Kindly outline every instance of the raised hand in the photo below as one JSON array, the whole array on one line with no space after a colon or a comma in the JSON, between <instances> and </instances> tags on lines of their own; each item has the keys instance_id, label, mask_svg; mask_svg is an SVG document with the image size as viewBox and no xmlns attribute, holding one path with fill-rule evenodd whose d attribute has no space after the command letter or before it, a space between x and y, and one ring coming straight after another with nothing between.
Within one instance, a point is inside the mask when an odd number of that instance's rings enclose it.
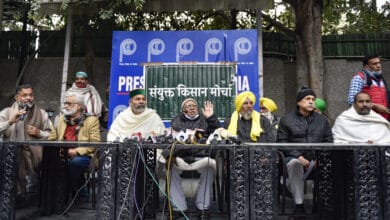
<instances>
[{"instance_id":1,"label":"raised hand","mask_svg":"<svg viewBox=\"0 0 390 220\"><path fill-rule=\"evenodd\" d=\"M211 117L214 113L213 107L213 103L210 101L205 101L204 104L204 108L203 106L202 112L205 118L207 118Z\"/></svg>"}]
</instances>

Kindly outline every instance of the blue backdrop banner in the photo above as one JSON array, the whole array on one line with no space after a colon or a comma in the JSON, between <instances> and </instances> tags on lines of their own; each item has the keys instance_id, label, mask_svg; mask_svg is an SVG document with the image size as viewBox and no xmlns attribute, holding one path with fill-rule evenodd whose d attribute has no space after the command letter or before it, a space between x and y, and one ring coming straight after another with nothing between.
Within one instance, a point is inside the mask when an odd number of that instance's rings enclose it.
<instances>
[{"instance_id":1,"label":"blue backdrop banner","mask_svg":"<svg viewBox=\"0 0 390 220\"><path fill-rule=\"evenodd\" d=\"M144 88L145 84L143 63L151 62L175 63L186 62L237 62L236 91L238 92L251 90L257 96L256 108L258 111L259 90L257 30L217 30L215 31L113 31L113 39L110 83L110 97L109 108L110 110L109 123L122 111L128 107L129 101L128 92L136 88Z\"/></svg>"}]
</instances>

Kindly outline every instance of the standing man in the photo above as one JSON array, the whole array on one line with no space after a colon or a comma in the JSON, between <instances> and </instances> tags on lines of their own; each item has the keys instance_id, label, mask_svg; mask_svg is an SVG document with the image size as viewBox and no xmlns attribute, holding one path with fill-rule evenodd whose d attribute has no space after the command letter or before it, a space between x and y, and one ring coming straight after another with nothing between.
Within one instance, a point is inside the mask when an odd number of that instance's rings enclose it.
<instances>
[{"instance_id":1,"label":"standing man","mask_svg":"<svg viewBox=\"0 0 390 220\"><path fill-rule=\"evenodd\" d=\"M73 86L66 91L68 91L74 93L76 93L82 96L84 101L84 105L86 106L86 110L88 114L95 116L99 118L101 114L103 103L99 94L95 88L95 87L90 84L88 84L88 77L87 73L80 71L75 73L75 82L71 85Z\"/></svg>"},{"instance_id":2,"label":"standing man","mask_svg":"<svg viewBox=\"0 0 390 220\"><path fill-rule=\"evenodd\" d=\"M48 140L65 141L97 142L101 141L100 140L99 120L94 116L86 115L83 97L76 93L67 92L66 97L66 101L63 103L62 112L57 121L57 125L53 128L48 139ZM68 158L61 158L64 159L69 159L68 163L69 165L69 173L71 192L73 196L84 184L84 174L88 169L90 165L90 161L96 149L92 147L75 147L73 148L67 148L67 154ZM88 199L89 196L84 187L80 192L81 199Z\"/></svg>"},{"instance_id":3,"label":"standing man","mask_svg":"<svg viewBox=\"0 0 390 220\"><path fill-rule=\"evenodd\" d=\"M235 110L230 117L225 120L224 126L228 131L229 134L233 136L237 136L241 141L246 142L275 142L275 137L272 131L272 127L269 121L266 117L261 117L259 112L255 111L253 107L254 107L256 100L255 96L251 91L247 91L241 93L236 96L235 101Z\"/></svg>"},{"instance_id":4,"label":"standing man","mask_svg":"<svg viewBox=\"0 0 390 220\"><path fill-rule=\"evenodd\" d=\"M333 142L331 129L326 118L314 111L315 93L309 87L303 86L297 94L296 100L297 102L297 108L293 111L288 113L281 118L277 135L277 142L284 143L318 143ZM294 197L295 207L295 213L305 213L303 202L304 188L304 180L303 178L304 170L309 167L310 162L307 153L296 150L289 150L283 152L286 159L287 171L288 174L287 187Z\"/></svg>"},{"instance_id":5,"label":"standing man","mask_svg":"<svg viewBox=\"0 0 390 220\"><path fill-rule=\"evenodd\" d=\"M355 95L360 92L364 92L370 95L372 99L372 109L376 112L382 115L385 119L389 120L389 113L390 115L389 107L389 103L388 88L386 83L383 77L381 66L381 61L379 55L366 55L363 60L363 66L362 71L357 73L351 80L348 99L348 103L351 105L353 104Z\"/></svg>"},{"instance_id":6,"label":"standing man","mask_svg":"<svg viewBox=\"0 0 390 220\"><path fill-rule=\"evenodd\" d=\"M336 143L362 143L379 144L384 143L386 144L390 143L390 122L385 119L375 112L371 110L372 104L370 95L361 91L360 93L356 94L353 105L349 109L345 111L337 117L334 125L332 129L335 144Z\"/></svg>"},{"instance_id":7,"label":"standing man","mask_svg":"<svg viewBox=\"0 0 390 220\"><path fill-rule=\"evenodd\" d=\"M142 137L146 139L151 136L163 134L165 127L161 119L155 110L146 107L147 103L144 89L136 89L129 92L130 99L129 102L129 107L119 114L115 119L112 124L107 136L107 141L122 141L126 138L131 138L132 134L137 132L141 132Z\"/></svg>"},{"instance_id":8,"label":"standing man","mask_svg":"<svg viewBox=\"0 0 390 220\"><path fill-rule=\"evenodd\" d=\"M196 170L201 174L195 200L196 208L201 211L207 211L210 207L210 195L214 179L216 164L215 160L209 157L211 151L207 150L182 150L173 156L181 157L186 162L185 167L176 163L176 158L166 159L168 161L175 161L175 164L170 165L171 169L170 182L170 188L169 190L171 198L176 206L175 211L184 211L188 209L181 183L181 179L180 175L183 170ZM206 101L202 110L202 114L199 114L199 109L197 101L192 98L186 98L181 105L181 112L179 115L172 119L171 124L172 129L178 132L182 131L200 129L204 131L204 136L207 138L216 128L220 127L218 119L214 113L213 105L210 101ZM189 169L185 168L190 167Z\"/></svg>"},{"instance_id":9,"label":"standing man","mask_svg":"<svg viewBox=\"0 0 390 220\"><path fill-rule=\"evenodd\" d=\"M35 104L33 90L32 86L28 84L24 84L19 86L16 91L15 100L11 107L7 107L0 112L0 137L2 134L5 141L19 141L44 140L48 137L50 130L52 124L46 112ZM26 183L27 185L27 191L34 191L37 183L37 174L36 174L38 166L42 158L42 147L36 146L32 147L30 146L20 146L19 158L19 165L17 185L18 189L18 193L24 194L26 191Z\"/></svg>"}]
</instances>

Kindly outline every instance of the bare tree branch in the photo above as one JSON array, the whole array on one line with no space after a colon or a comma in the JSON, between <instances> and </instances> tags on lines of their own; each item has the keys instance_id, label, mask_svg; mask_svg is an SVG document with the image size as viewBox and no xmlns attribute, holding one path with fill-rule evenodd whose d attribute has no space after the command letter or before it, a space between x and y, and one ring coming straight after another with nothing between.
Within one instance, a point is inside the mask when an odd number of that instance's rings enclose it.
<instances>
[{"instance_id":1,"label":"bare tree branch","mask_svg":"<svg viewBox=\"0 0 390 220\"><path fill-rule=\"evenodd\" d=\"M289 36L294 38L295 36L295 32L276 20L270 17L269 15L262 13L262 17L271 24L271 25L276 27Z\"/></svg>"}]
</instances>

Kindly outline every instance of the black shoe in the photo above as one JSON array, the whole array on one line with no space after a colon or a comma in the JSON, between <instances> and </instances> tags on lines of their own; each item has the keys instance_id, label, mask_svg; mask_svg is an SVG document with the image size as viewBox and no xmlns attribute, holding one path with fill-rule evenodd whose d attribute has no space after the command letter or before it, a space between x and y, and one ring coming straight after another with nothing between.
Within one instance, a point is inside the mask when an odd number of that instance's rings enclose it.
<instances>
[{"instance_id":1,"label":"black shoe","mask_svg":"<svg viewBox=\"0 0 390 220\"><path fill-rule=\"evenodd\" d=\"M198 218L199 219L208 219L210 216L210 211L207 209L201 210L197 208L197 212L199 213Z\"/></svg>"},{"instance_id":2,"label":"black shoe","mask_svg":"<svg viewBox=\"0 0 390 220\"><path fill-rule=\"evenodd\" d=\"M294 214L305 214L305 209L303 204L297 204L295 205Z\"/></svg>"}]
</instances>

